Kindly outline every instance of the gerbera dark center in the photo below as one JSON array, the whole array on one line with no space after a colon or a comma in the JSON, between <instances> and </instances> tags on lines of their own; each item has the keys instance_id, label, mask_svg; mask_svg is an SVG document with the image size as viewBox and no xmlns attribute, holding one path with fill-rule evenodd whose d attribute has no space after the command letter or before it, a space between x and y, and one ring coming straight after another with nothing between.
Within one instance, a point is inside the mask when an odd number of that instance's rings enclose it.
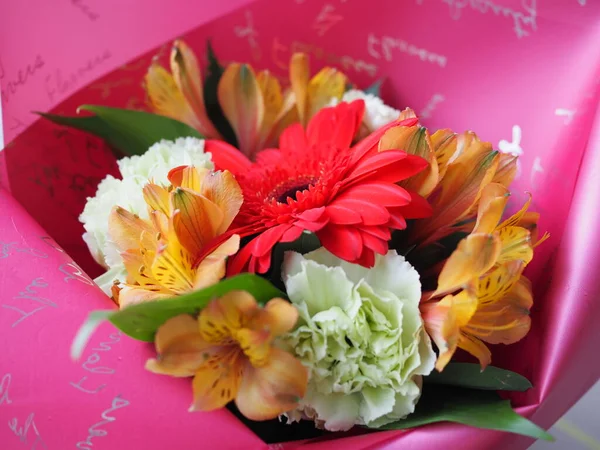
<instances>
[{"instance_id":1,"label":"gerbera dark center","mask_svg":"<svg viewBox=\"0 0 600 450\"><path fill-rule=\"evenodd\" d=\"M288 197L295 201L297 200L296 196L298 192L301 192L306 190L317 181L315 177L303 177L296 179L287 181L278 185L272 192L269 198L275 199L279 203L287 203Z\"/></svg>"}]
</instances>

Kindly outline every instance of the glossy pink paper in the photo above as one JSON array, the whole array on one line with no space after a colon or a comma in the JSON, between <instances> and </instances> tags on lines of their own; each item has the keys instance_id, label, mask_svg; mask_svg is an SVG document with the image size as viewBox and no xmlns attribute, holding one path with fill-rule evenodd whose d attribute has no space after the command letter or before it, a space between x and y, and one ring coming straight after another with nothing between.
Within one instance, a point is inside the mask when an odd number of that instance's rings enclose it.
<instances>
[{"instance_id":1,"label":"glossy pink paper","mask_svg":"<svg viewBox=\"0 0 600 450\"><path fill-rule=\"evenodd\" d=\"M520 174L513 187L513 208L520 205L531 191L534 199L532 209L542 213L541 227L553 235L540 249L528 274L535 282L536 298L529 337L514 346L494 348L494 364L520 372L534 382L534 389L511 397L519 411L546 428L559 418L600 376L600 361L596 355L600 339L593 322L600 320L598 269L600 216L600 111L600 4L582 1L494 1L418 0L399 3L393 0L294 0L260 0L186 34L185 39L200 53L209 37L222 60L251 60L255 67L267 67L284 77L288 58L294 50L308 51L315 69L326 64L339 66L362 88L385 76L383 95L389 104L413 107L430 128L472 129L501 150L521 154ZM0 300L3 309L0 318L5 357L0 364L0 441L12 448L32 448L36 431L49 449L76 448L83 449L164 448L168 431L178 429L171 442L179 448L195 448L200 442L208 448L267 448L228 413L188 414L189 384L144 373L143 362L152 349L118 334L108 326L101 328L79 363L71 362L68 355L71 338L89 310L109 307L109 301L83 276L72 275L79 270L65 254L51 247L56 240L91 277L99 273L82 244L77 216L105 173L115 173L114 159L99 140L38 121L1 153L7 168L3 183L28 213L24 212L5 191L1 195ZM428 449L459 442L462 449L525 449L532 440L512 435L442 423L405 432L384 432L270 446L285 449ZM156 50L99 79L58 106L53 111L71 115L82 102L142 108L144 95L137 83ZM44 233L26 213L43 225ZM54 240L41 240L46 231Z\"/></svg>"}]
</instances>

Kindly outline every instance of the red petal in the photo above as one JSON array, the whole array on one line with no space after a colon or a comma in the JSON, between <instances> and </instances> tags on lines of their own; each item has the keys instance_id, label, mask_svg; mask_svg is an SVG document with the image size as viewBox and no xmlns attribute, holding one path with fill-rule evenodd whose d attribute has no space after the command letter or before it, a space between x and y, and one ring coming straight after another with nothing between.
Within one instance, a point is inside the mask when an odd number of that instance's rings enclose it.
<instances>
[{"instance_id":1,"label":"red petal","mask_svg":"<svg viewBox=\"0 0 600 450\"><path fill-rule=\"evenodd\" d=\"M327 206L327 212L331 223L341 225L349 225L362 223L362 218L360 214L352 209L338 204L334 204Z\"/></svg>"},{"instance_id":2,"label":"red petal","mask_svg":"<svg viewBox=\"0 0 600 450\"><path fill-rule=\"evenodd\" d=\"M283 234L280 240L282 242L292 242L299 238L302 234L303 232L303 228L300 228L296 226L293 226Z\"/></svg>"},{"instance_id":3,"label":"red petal","mask_svg":"<svg viewBox=\"0 0 600 450\"><path fill-rule=\"evenodd\" d=\"M372 182L357 184L345 190L336 198L343 200L348 198L373 202L383 206L403 206L408 204L411 199L411 195L403 188L394 184L374 181Z\"/></svg>"},{"instance_id":4,"label":"red petal","mask_svg":"<svg viewBox=\"0 0 600 450\"><path fill-rule=\"evenodd\" d=\"M361 226L357 227L363 234L366 233L370 234L380 239L387 241L391 240L391 233L388 226Z\"/></svg>"},{"instance_id":5,"label":"red petal","mask_svg":"<svg viewBox=\"0 0 600 450\"><path fill-rule=\"evenodd\" d=\"M363 244L361 235L357 228L334 225L331 224L316 233L322 245L329 251L340 258L350 262L352 262L359 258L363 250Z\"/></svg>"},{"instance_id":6,"label":"red petal","mask_svg":"<svg viewBox=\"0 0 600 450\"><path fill-rule=\"evenodd\" d=\"M357 260L353 261L353 263L361 265L361 266L369 268L374 266L375 262L375 254L372 250L365 248L361 256Z\"/></svg>"},{"instance_id":7,"label":"red petal","mask_svg":"<svg viewBox=\"0 0 600 450\"><path fill-rule=\"evenodd\" d=\"M280 241L282 237L292 226L291 224L282 224L267 230L255 238L253 242L255 242L254 249L251 254L255 257L261 257L269 254L275 245Z\"/></svg>"},{"instance_id":8,"label":"red petal","mask_svg":"<svg viewBox=\"0 0 600 450\"><path fill-rule=\"evenodd\" d=\"M292 152L298 154L303 154L308 145L306 135L303 128L301 124L297 123L286 128L282 133L280 137L279 145L282 150Z\"/></svg>"},{"instance_id":9,"label":"red petal","mask_svg":"<svg viewBox=\"0 0 600 450\"><path fill-rule=\"evenodd\" d=\"M401 212L400 213L401 208L394 208L389 210L391 215L390 221L386 225L390 228L400 230L406 229L407 223Z\"/></svg>"},{"instance_id":10,"label":"red petal","mask_svg":"<svg viewBox=\"0 0 600 450\"><path fill-rule=\"evenodd\" d=\"M381 225L387 223L390 219L390 214L386 208L371 201L357 198L347 197L340 199L335 199L332 205L338 205L345 208L353 210L361 215L363 224L368 225Z\"/></svg>"},{"instance_id":11,"label":"red petal","mask_svg":"<svg viewBox=\"0 0 600 450\"><path fill-rule=\"evenodd\" d=\"M341 103L335 107L325 108L318 112L310 121L307 128L307 136L309 145L324 145L328 144L340 148L349 148L361 122L364 111L364 101L358 100L351 104L345 103Z\"/></svg>"},{"instance_id":12,"label":"red petal","mask_svg":"<svg viewBox=\"0 0 600 450\"><path fill-rule=\"evenodd\" d=\"M244 246L236 255L229 259L227 271L227 278L232 276L248 270L248 264L251 257L254 247L256 239L254 239Z\"/></svg>"},{"instance_id":13,"label":"red petal","mask_svg":"<svg viewBox=\"0 0 600 450\"><path fill-rule=\"evenodd\" d=\"M356 166L347 177L345 184L347 185L369 179L388 182L395 183L410 177L422 171L428 166L428 162L423 158L413 155L409 155L402 151L396 150L386 150L365 159Z\"/></svg>"},{"instance_id":14,"label":"red petal","mask_svg":"<svg viewBox=\"0 0 600 450\"><path fill-rule=\"evenodd\" d=\"M251 169L252 164L250 160L236 148L222 141L216 140L205 140L205 152L210 152L212 156L212 160L216 170L228 170L235 175L242 174Z\"/></svg>"},{"instance_id":15,"label":"red petal","mask_svg":"<svg viewBox=\"0 0 600 450\"><path fill-rule=\"evenodd\" d=\"M320 208L315 208L304 211L300 214L295 216L299 219L306 221L318 221L323 218L321 217L324 215L326 208L324 207L318 207Z\"/></svg>"},{"instance_id":16,"label":"red petal","mask_svg":"<svg viewBox=\"0 0 600 450\"><path fill-rule=\"evenodd\" d=\"M282 152L278 149L265 149L260 151L257 155L255 159L257 165L261 165L272 164L276 163L283 157Z\"/></svg>"},{"instance_id":17,"label":"red petal","mask_svg":"<svg viewBox=\"0 0 600 450\"><path fill-rule=\"evenodd\" d=\"M362 238L364 246L372 250L377 253L384 255L388 252L389 247L387 241L378 238L368 233L361 233Z\"/></svg>"},{"instance_id":18,"label":"red petal","mask_svg":"<svg viewBox=\"0 0 600 450\"><path fill-rule=\"evenodd\" d=\"M416 193L412 191L406 191L411 195L411 199L410 204L396 208L393 208L392 215L399 213L405 218L408 219L417 219L430 217L432 215L433 211L432 207L426 199Z\"/></svg>"}]
</instances>

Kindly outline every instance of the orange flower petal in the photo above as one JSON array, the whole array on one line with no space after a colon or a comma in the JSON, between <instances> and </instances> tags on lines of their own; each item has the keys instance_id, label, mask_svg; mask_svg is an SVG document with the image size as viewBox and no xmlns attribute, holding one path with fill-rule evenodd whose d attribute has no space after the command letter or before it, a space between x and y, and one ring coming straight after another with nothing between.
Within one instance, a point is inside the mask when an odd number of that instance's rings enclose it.
<instances>
[{"instance_id":1,"label":"orange flower petal","mask_svg":"<svg viewBox=\"0 0 600 450\"><path fill-rule=\"evenodd\" d=\"M479 203L478 210L477 221L472 233L492 233L496 228L501 218L509 198L510 193L506 187L497 183L490 183L483 189Z\"/></svg>"},{"instance_id":2,"label":"orange flower petal","mask_svg":"<svg viewBox=\"0 0 600 450\"><path fill-rule=\"evenodd\" d=\"M176 40L173 45L170 57L170 62L173 78L179 90L187 101L197 119L198 124L196 128L205 138L222 138L208 117L205 107L203 95L203 88L202 77L197 59L189 47L182 41Z\"/></svg>"},{"instance_id":3,"label":"orange flower petal","mask_svg":"<svg viewBox=\"0 0 600 450\"><path fill-rule=\"evenodd\" d=\"M518 226L521 220L525 216L533 198L530 193L528 199L520 210L504 221L497 227L500 228L511 226Z\"/></svg>"},{"instance_id":4,"label":"orange flower petal","mask_svg":"<svg viewBox=\"0 0 600 450\"><path fill-rule=\"evenodd\" d=\"M462 291L456 295L448 295L438 302L432 302L421 305L421 311L427 332L435 342L439 350L439 354L436 363L436 369L441 372L451 359L455 352L458 345L460 332L461 328L467 324L475 313L477 308L477 299L473 290L470 288Z\"/></svg>"},{"instance_id":5,"label":"orange flower petal","mask_svg":"<svg viewBox=\"0 0 600 450\"><path fill-rule=\"evenodd\" d=\"M294 409L301 398L305 395L308 378L308 371L299 361L290 354L280 349L273 348L268 363L261 367L248 369L245 373L235 400L237 407L244 416L252 420L267 420L272 419L285 412Z\"/></svg>"},{"instance_id":6,"label":"orange flower petal","mask_svg":"<svg viewBox=\"0 0 600 450\"><path fill-rule=\"evenodd\" d=\"M325 67L318 72L309 82L307 90L308 98L308 120L323 108L329 105L332 99L341 99L345 91L347 78L344 74L333 68L329 67Z\"/></svg>"},{"instance_id":7,"label":"orange flower petal","mask_svg":"<svg viewBox=\"0 0 600 450\"><path fill-rule=\"evenodd\" d=\"M159 285L149 286L151 285L139 286L127 286L119 291L119 305L121 309L131 306L136 304L164 299L173 297L173 294L163 289Z\"/></svg>"},{"instance_id":8,"label":"orange flower petal","mask_svg":"<svg viewBox=\"0 0 600 450\"><path fill-rule=\"evenodd\" d=\"M150 183L144 186L143 191L144 199L148 206L151 211L159 211L167 216L170 214L169 201L169 194L167 190L161 186L154 184Z\"/></svg>"},{"instance_id":9,"label":"orange flower petal","mask_svg":"<svg viewBox=\"0 0 600 450\"><path fill-rule=\"evenodd\" d=\"M435 132L431 137L431 144L434 151L439 168L439 174L440 180L445 175L449 162L457 150L457 135L449 129L443 129Z\"/></svg>"},{"instance_id":10,"label":"orange flower petal","mask_svg":"<svg viewBox=\"0 0 600 450\"><path fill-rule=\"evenodd\" d=\"M436 290L434 296L454 291L478 278L493 267L501 251L501 242L499 237L495 234L471 234L459 242L458 246L445 263L443 268L438 278L438 285Z\"/></svg>"},{"instance_id":11,"label":"orange flower petal","mask_svg":"<svg viewBox=\"0 0 600 450\"><path fill-rule=\"evenodd\" d=\"M221 223L215 230L215 236L224 233L229 227L237 215L243 203L243 194L241 188L233 175L228 171L223 171L219 172L212 172L203 179L201 193L208 199L218 207L222 211L223 215Z\"/></svg>"},{"instance_id":12,"label":"orange flower petal","mask_svg":"<svg viewBox=\"0 0 600 450\"><path fill-rule=\"evenodd\" d=\"M534 303L529 280L522 276L508 293L497 302L481 305L470 321L468 325L464 328L465 332L491 344L512 344L522 339L529 331L531 324L529 311Z\"/></svg>"},{"instance_id":13,"label":"orange flower petal","mask_svg":"<svg viewBox=\"0 0 600 450\"><path fill-rule=\"evenodd\" d=\"M219 82L218 89L218 99L224 114L228 120L236 134L239 149L247 156L252 158L257 150L258 137L264 118L265 108L259 84L251 67L235 63L229 65L225 70Z\"/></svg>"},{"instance_id":14,"label":"orange flower petal","mask_svg":"<svg viewBox=\"0 0 600 450\"><path fill-rule=\"evenodd\" d=\"M194 285L194 289L201 289L209 286L215 284L225 276L226 270L226 263L227 257L234 255L239 250L240 240L239 235L233 235L214 250L203 259L196 269Z\"/></svg>"},{"instance_id":15,"label":"orange flower petal","mask_svg":"<svg viewBox=\"0 0 600 450\"><path fill-rule=\"evenodd\" d=\"M198 321L189 315L185 314L171 318L158 328L155 338L155 345L159 358L149 360L146 364L147 369L156 373L183 377L192 376L206 359L206 353L209 346L201 337L198 328Z\"/></svg>"},{"instance_id":16,"label":"orange flower petal","mask_svg":"<svg viewBox=\"0 0 600 450\"><path fill-rule=\"evenodd\" d=\"M217 409L224 406L236 397L242 378L245 374L247 363L243 357L243 355L237 346L227 346L229 347L214 348L206 354L206 359L197 371L193 381L194 401L189 411L209 411Z\"/></svg>"},{"instance_id":17,"label":"orange flower petal","mask_svg":"<svg viewBox=\"0 0 600 450\"><path fill-rule=\"evenodd\" d=\"M212 301L202 310L199 317L200 331L203 337L207 342L218 343L229 342L234 332L246 326L259 308L253 296L247 292L243 291L231 291L220 298Z\"/></svg>"},{"instance_id":18,"label":"orange flower petal","mask_svg":"<svg viewBox=\"0 0 600 450\"><path fill-rule=\"evenodd\" d=\"M420 222L420 226L416 227L412 238L418 241L424 240L420 245L426 245L436 241L452 232L452 226L467 216L479 200L482 190L492 179L498 163L498 153L491 150L490 144L482 142L477 139L471 139L468 147L462 150L458 147L459 156L447 169L444 177L440 182L438 194L433 196L432 205L434 213L431 217Z\"/></svg>"},{"instance_id":19,"label":"orange flower petal","mask_svg":"<svg viewBox=\"0 0 600 450\"><path fill-rule=\"evenodd\" d=\"M214 203L199 193L183 188L176 188L171 194L171 202L172 208L176 211L173 216L173 224L175 233L182 246L192 255L196 257L202 252L207 243L217 236L222 223L224 219L224 215L221 209Z\"/></svg>"},{"instance_id":20,"label":"orange flower petal","mask_svg":"<svg viewBox=\"0 0 600 450\"><path fill-rule=\"evenodd\" d=\"M272 134L272 130L280 116L283 105L283 97L280 84L277 78L268 71L261 71L256 78L261 91L265 110L262 124L259 135L260 136L257 148L265 148L265 145Z\"/></svg>"},{"instance_id":21,"label":"orange flower petal","mask_svg":"<svg viewBox=\"0 0 600 450\"><path fill-rule=\"evenodd\" d=\"M193 288L194 272L193 267L194 261L193 257L180 243L175 233L173 221L170 221L168 235L161 240L160 247L152 264L151 269L152 277L157 280L159 284L175 293L179 294L187 292Z\"/></svg>"},{"instance_id":22,"label":"orange flower petal","mask_svg":"<svg viewBox=\"0 0 600 450\"><path fill-rule=\"evenodd\" d=\"M413 118L417 118L417 116L413 109L407 107L403 110L401 112L399 117L398 117L397 121L401 122L402 121Z\"/></svg>"},{"instance_id":23,"label":"orange flower petal","mask_svg":"<svg viewBox=\"0 0 600 450\"><path fill-rule=\"evenodd\" d=\"M520 260L514 260L505 263L497 267L484 277L480 278L477 284L477 295L480 305L496 302L502 298L512 289L514 285L520 278L525 266L524 262Z\"/></svg>"},{"instance_id":24,"label":"orange flower petal","mask_svg":"<svg viewBox=\"0 0 600 450\"><path fill-rule=\"evenodd\" d=\"M267 302L264 307L257 315L249 327L255 329L268 329L273 337L282 335L293 329L298 319L298 310L289 302L280 298L275 298Z\"/></svg>"},{"instance_id":25,"label":"orange flower petal","mask_svg":"<svg viewBox=\"0 0 600 450\"><path fill-rule=\"evenodd\" d=\"M149 68L144 80L146 89L152 109L158 114L170 117L183 122L194 128L199 129L201 125L189 104L179 89L172 75L165 69L157 63L153 63Z\"/></svg>"},{"instance_id":26,"label":"orange flower petal","mask_svg":"<svg viewBox=\"0 0 600 450\"><path fill-rule=\"evenodd\" d=\"M497 263L500 264L514 260L520 260L527 264L533 259L533 248L530 233L527 229L520 227L510 226L499 229L498 232L502 244L502 250L498 259Z\"/></svg>"},{"instance_id":27,"label":"orange flower petal","mask_svg":"<svg viewBox=\"0 0 600 450\"><path fill-rule=\"evenodd\" d=\"M439 179L438 165L428 132L426 128L416 125L411 127L401 126L390 128L382 137L379 143L379 151L391 149L403 150L409 154L415 155L423 158L430 164L425 170L414 176L400 183L401 186L411 191L415 191L422 196L426 197L434 190L438 183Z\"/></svg>"},{"instance_id":28,"label":"orange flower petal","mask_svg":"<svg viewBox=\"0 0 600 450\"><path fill-rule=\"evenodd\" d=\"M151 235L156 233L150 223L140 218L136 215L116 205L109 215L109 222L108 231L110 238L116 245L118 249L122 252L132 249L136 250L140 248L140 241L143 237L144 233Z\"/></svg>"},{"instance_id":29,"label":"orange flower petal","mask_svg":"<svg viewBox=\"0 0 600 450\"><path fill-rule=\"evenodd\" d=\"M517 163L518 157L510 154L500 154L498 167L493 179L492 182L501 184L506 187L509 187L516 175L517 171Z\"/></svg>"},{"instance_id":30,"label":"orange flower petal","mask_svg":"<svg viewBox=\"0 0 600 450\"><path fill-rule=\"evenodd\" d=\"M291 87L295 97L299 119L301 124L306 125L309 117L308 107L309 109L308 98L308 87L310 79L310 69L307 55L303 53L296 53L291 56L289 72L290 76Z\"/></svg>"},{"instance_id":31,"label":"orange flower petal","mask_svg":"<svg viewBox=\"0 0 600 450\"><path fill-rule=\"evenodd\" d=\"M173 187L178 187L187 188L200 193L202 182L210 170L203 168L197 168L193 166L180 166L170 170L168 174L168 179Z\"/></svg>"},{"instance_id":32,"label":"orange flower petal","mask_svg":"<svg viewBox=\"0 0 600 450\"><path fill-rule=\"evenodd\" d=\"M459 338L458 347L466 351L478 359L483 371L491 362L491 353L489 349L485 344L475 337L471 336L461 333Z\"/></svg>"},{"instance_id":33,"label":"orange flower petal","mask_svg":"<svg viewBox=\"0 0 600 450\"><path fill-rule=\"evenodd\" d=\"M235 333L235 338L239 345L250 362L253 367L261 367L268 363L271 351L271 344L272 340L271 333L267 329L259 330L254 330L247 328L242 328Z\"/></svg>"},{"instance_id":34,"label":"orange flower petal","mask_svg":"<svg viewBox=\"0 0 600 450\"><path fill-rule=\"evenodd\" d=\"M441 372L451 359L456 350L458 342L459 329L451 302L452 296L448 295L439 302L435 302L426 303L421 305L421 312L427 332L438 348L439 352L435 368Z\"/></svg>"}]
</instances>

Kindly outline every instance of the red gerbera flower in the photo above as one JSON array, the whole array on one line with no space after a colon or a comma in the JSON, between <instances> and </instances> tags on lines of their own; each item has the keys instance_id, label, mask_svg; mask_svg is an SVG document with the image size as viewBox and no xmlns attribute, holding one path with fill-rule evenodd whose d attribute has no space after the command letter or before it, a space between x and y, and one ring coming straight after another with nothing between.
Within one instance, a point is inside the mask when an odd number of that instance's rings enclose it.
<instances>
[{"instance_id":1,"label":"red gerbera flower","mask_svg":"<svg viewBox=\"0 0 600 450\"><path fill-rule=\"evenodd\" d=\"M224 147L224 144L211 141L207 146L218 168L233 171L243 191L244 202L231 232L242 235L256 235L232 260L229 273L237 273L244 270L263 273L269 269L272 249L279 242L293 242L305 230L315 233L324 247L335 255L347 261L369 267L374 264L375 253L383 254L387 252L392 229L405 229L407 219L428 217L431 213L431 207L422 197L401 187L397 183L418 173L428 165L425 160L398 150L377 151L381 135L391 127L415 125L416 118L393 123L380 129L353 147L351 143L362 121L365 102L358 100L322 110L310 121L305 132L300 124L291 125L280 137L280 149L269 149L260 153L255 163L240 159L242 155Z\"/></svg>"}]
</instances>

